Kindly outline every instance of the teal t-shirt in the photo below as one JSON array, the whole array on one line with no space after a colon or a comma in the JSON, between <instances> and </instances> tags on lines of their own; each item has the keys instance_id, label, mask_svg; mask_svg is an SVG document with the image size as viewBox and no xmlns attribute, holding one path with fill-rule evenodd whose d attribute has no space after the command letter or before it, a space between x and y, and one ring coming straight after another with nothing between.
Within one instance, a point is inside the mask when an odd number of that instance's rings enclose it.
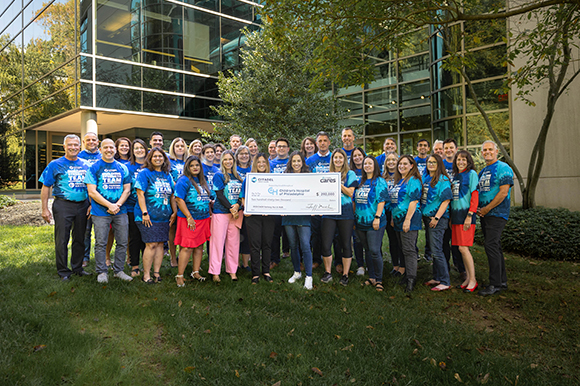
<instances>
[{"instance_id":1,"label":"teal t-shirt","mask_svg":"<svg viewBox=\"0 0 580 386\"><path fill-rule=\"evenodd\" d=\"M356 189L354 194L355 210L356 227L358 230L365 231L373 230L372 224L374 220L379 203L389 201L389 193L387 183L382 177L378 177L371 180L367 180ZM382 227L386 226L386 217L384 209L381 214L379 226Z\"/></svg>"},{"instance_id":2,"label":"teal t-shirt","mask_svg":"<svg viewBox=\"0 0 580 386\"><path fill-rule=\"evenodd\" d=\"M448 177L441 175L434 188L431 185L432 179L431 175L427 174L423 176L423 187L421 201L421 211L423 216L430 217L434 217L438 211L443 201L450 200L453 198L450 181ZM441 217L444 218L449 218L449 205Z\"/></svg>"},{"instance_id":3,"label":"teal t-shirt","mask_svg":"<svg viewBox=\"0 0 580 386\"><path fill-rule=\"evenodd\" d=\"M469 211L471 196L473 192L477 190L479 180L477 174L473 169L468 172L464 171L455 175L452 180L452 188L453 198L450 204L450 210L451 224L455 225L459 225L464 223ZM476 223L475 213L472 217L472 224Z\"/></svg>"},{"instance_id":4,"label":"teal t-shirt","mask_svg":"<svg viewBox=\"0 0 580 386\"><path fill-rule=\"evenodd\" d=\"M412 176L406 183L403 178L397 183L393 185L393 187L389 192L391 203L391 208L395 231L402 231L403 224L412 201L420 201L422 190L422 183L420 179ZM420 206L418 202L416 208L411 219L410 230L413 231L422 229Z\"/></svg>"},{"instance_id":5,"label":"teal t-shirt","mask_svg":"<svg viewBox=\"0 0 580 386\"><path fill-rule=\"evenodd\" d=\"M326 215L322 217L327 218L339 220L354 219L353 203L352 198L345 194L341 192L341 215ZM347 173L344 183L344 186L348 188L353 187L357 188L359 179L354 171L350 170Z\"/></svg>"}]
</instances>

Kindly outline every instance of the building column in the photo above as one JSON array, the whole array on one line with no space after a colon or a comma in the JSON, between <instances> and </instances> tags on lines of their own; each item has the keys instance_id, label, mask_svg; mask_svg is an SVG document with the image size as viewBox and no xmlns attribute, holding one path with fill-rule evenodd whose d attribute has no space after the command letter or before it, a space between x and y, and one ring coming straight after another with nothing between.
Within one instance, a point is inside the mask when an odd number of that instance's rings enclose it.
<instances>
[{"instance_id":1,"label":"building column","mask_svg":"<svg viewBox=\"0 0 580 386\"><path fill-rule=\"evenodd\" d=\"M90 132L94 133L98 136L97 114L96 111L86 110L81 110L81 131L80 136L82 140L86 134Z\"/></svg>"}]
</instances>

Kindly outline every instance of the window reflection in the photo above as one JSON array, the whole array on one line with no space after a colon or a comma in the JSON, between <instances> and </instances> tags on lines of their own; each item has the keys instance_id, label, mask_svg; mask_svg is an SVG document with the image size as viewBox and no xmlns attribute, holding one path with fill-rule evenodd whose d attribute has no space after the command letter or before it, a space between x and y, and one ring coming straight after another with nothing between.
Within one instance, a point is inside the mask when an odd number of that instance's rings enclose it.
<instances>
[{"instance_id":1,"label":"window reflection","mask_svg":"<svg viewBox=\"0 0 580 386\"><path fill-rule=\"evenodd\" d=\"M482 143L486 140L493 140L485 122L481 115L467 116L467 145L477 145ZM509 142L509 112L499 112L501 113L488 114L492 127L499 137L501 142Z\"/></svg>"},{"instance_id":2,"label":"window reflection","mask_svg":"<svg viewBox=\"0 0 580 386\"><path fill-rule=\"evenodd\" d=\"M420 55L399 61L399 81L402 82L414 80L422 78L429 78L429 53L424 55Z\"/></svg>"},{"instance_id":3,"label":"window reflection","mask_svg":"<svg viewBox=\"0 0 580 386\"><path fill-rule=\"evenodd\" d=\"M391 110L397 108L397 91L396 87L387 87L382 89L367 91L365 94L365 106L366 112L371 113L380 111L385 110Z\"/></svg>"},{"instance_id":4,"label":"window reflection","mask_svg":"<svg viewBox=\"0 0 580 386\"><path fill-rule=\"evenodd\" d=\"M477 83L473 84L473 85L478 101L484 110L488 111L508 108L509 104L509 97L507 93L503 93L499 91L503 84L502 78L497 80ZM468 87L466 85L466 94L467 98L466 103L468 113L479 112L475 106L471 93Z\"/></svg>"},{"instance_id":5,"label":"window reflection","mask_svg":"<svg viewBox=\"0 0 580 386\"><path fill-rule=\"evenodd\" d=\"M430 88L430 84L429 80L424 80L417 82L404 84L399 86L400 90L401 106L404 107L417 105L427 103L429 103Z\"/></svg>"},{"instance_id":6,"label":"window reflection","mask_svg":"<svg viewBox=\"0 0 580 386\"><path fill-rule=\"evenodd\" d=\"M391 112L385 112L377 114L367 115L366 120L367 124L365 129L366 135L372 135L390 133L394 133L398 131L398 111L393 111Z\"/></svg>"},{"instance_id":7,"label":"window reflection","mask_svg":"<svg viewBox=\"0 0 580 386\"><path fill-rule=\"evenodd\" d=\"M356 93L358 94L353 94L345 96L339 97L339 105L346 111L348 115L355 115L363 113L363 106L362 97L363 99L362 93Z\"/></svg>"},{"instance_id":8,"label":"window reflection","mask_svg":"<svg viewBox=\"0 0 580 386\"><path fill-rule=\"evenodd\" d=\"M417 146L418 141L424 139L428 141L432 145L431 132L430 130L428 131L417 132L411 133L407 133L401 134L400 154L415 154Z\"/></svg>"},{"instance_id":9,"label":"window reflection","mask_svg":"<svg viewBox=\"0 0 580 386\"><path fill-rule=\"evenodd\" d=\"M457 142L458 146L464 146L463 135L463 118L454 118L446 121L438 122L433 124L433 133L434 139L444 140L448 138L454 138Z\"/></svg>"},{"instance_id":10,"label":"window reflection","mask_svg":"<svg viewBox=\"0 0 580 386\"><path fill-rule=\"evenodd\" d=\"M433 99L433 115L434 121L463 113L463 98L460 87L456 87L454 88L448 89L434 93L432 97Z\"/></svg>"},{"instance_id":11,"label":"window reflection","mask_svg":"<svg viewBox=\"0 0 580 386\"><path fill-rule=\"evenodd\" d=\"M408 131L422 129L427 129L431 127L431 111L430 106L424 106L422 107L417 107L409 109L401 110L400 114L401 126L401 131Z\"/></svg>"},{"instance_id":12,"label":"window reflection","mask_svg":"<svg viewBox=\"0 0 580 386\"><path fill-rule=\"evenodd\" d=\"M507 68L505 62L506 46L502 44L502 45L486 49L476 51L469 54L474 62L477 66L466 68L467 76L473 81L479 79L503 75L507 74Z\"/></svg>"}]
</instances>

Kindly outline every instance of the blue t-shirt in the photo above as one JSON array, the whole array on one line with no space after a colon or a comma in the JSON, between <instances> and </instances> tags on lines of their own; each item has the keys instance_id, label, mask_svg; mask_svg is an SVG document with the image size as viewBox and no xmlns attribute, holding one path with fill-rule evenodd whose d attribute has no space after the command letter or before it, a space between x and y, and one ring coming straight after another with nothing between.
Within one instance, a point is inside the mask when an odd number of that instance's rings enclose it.
<instances>
[{"instance_id":1,"label":"blue t-shirt","mask_svg":"<svg viewBox=\"0 0 580 386\"><path fill-rule=\"evenodd\" d=\"M91 153L86 150L83 150L78 154L78 158L80 158L86 161L90 168L90 166L91 166L102 157L102 156L99 150L98 149L95 153Z\"/></svg>"},{"instance_id":2,"label":"blue t-shirt","mask_svg":"<svg viewBox=\"0 0 580 386\"><path fill-rule=\"evenodd\" d=\"M455 225L463 224L469 211L471 196L473 192L477 190L478 182L478 178L477 174L473 169L468 172L465 171L454 176L452 180L452 188L453 198L450 204L450 209L451 223ZM472 225L476 222L475 213L472 217Z\"/></svg>"},{"instance_id":3,"label":"blue t-shirt","mask_svg":"<svg viewBox=\"0 0 580 386\"><path fill-rule=\"evenodd\" d=\"M432 178L430 174L427 174L422 177L423 183L423 189L420 203L422 215L428 217L434 217L438 211L443 201L450 200L453 198L450 181L445 175L440 175L439 179L434 188L431 185ZM444 218L449 218L449 205L441 217Z\"/></svg>"},{"instance_id":4,"label":"blue t-shirt","mask_svg":"<svg viewBox=\"0 0 580 386\"><path fill-rule=\"evenodd\" d=\"M175 186L175 197L182 199L185 203L193 219L198 220L202 220L210 217L210 201L215 198L215 192L211 190L207 191L200 185L198 178L193 177L194 181L198 184L199 194L187 176L181 176L178 180ZM185 219L185 215L178 206L177 216Z\"/></svg>"},{"instance_id":5,"label":"blue t-shirt","mask_svg":"<svg viewBox=\"0 0 580 386\"><path fill-rule=\"evenodd\" d=\"M391 203L391 208L395 231L402 231L403 224L412 201L420 201L422 190L422 185L421 180L415 177L410 177L406 183L402 178L389 192ZM422 229L422 225L420 207L419 203L417 203L415 211L411 219L410 230L413 231Z\"/></svg>"},{"instance_id":6,"label":"blue t-shirt","mask_svg":"<svg viewBox=\"0 0 580 386\"><path fill-rule=\"evenodd\" d=\"M241 180L243 180L245 177L247 173L251 172L251 165L245 168L242 167L238 165L237 167L236 165L236 169Z\"/></svg>"},{"instance_id":7,"label":"blue t-shirt","mask_svg":"<svg viewBox=\"0 0 580 386\"><path fill-rule=\"evenodd\" d=\"M91 166L85 176L85 183L95 185L98 193L109 202L116 203L121 197L123 193L123 186L126 184L131 184L132 180L128 170L126 166L117 161L114 161L110 163L106 162L101 158ZM91 199L91 215L98 216L113 216L107 212L108 208ZM123 204L117 214L122 214L126 213L126 208Z\"/></svg>"},{"instance_id":8,"label":"blue t-shirt","mask_svg":"<svg viewBox=\"0 0 580 386\"><path fill-rule=\"evenodd\" d=\"M507 197L498 205L489 211L486 216L500 217L508 220L510 212L510 206L511 186L513 186L513 171L509 165L501 161L496 162L487 166L479 173L479 182L478 186L479 194L479 207L482 208L489 204L498 194L500 186L505 185L509 185L510 187Z\"/></svg>"},{"instance_id":9,"label":"blue t-shirt","mask_svg":"<svg viewBox=\"0 0 580 386\"><path fill-rule=\"evenodd\" d=\"M354 219L354 213L353 209L352 198L345 194L341 192L341 215L325 215L322 217L332 219L341 220ZM352 170L348 170L345 180L343 184L346 188L357 187L359 181L355 174Z\"/></svg>"},{"instance_id":10,"label":"blue t-shirt","mask_svg":"<svg viewBox=\"0 0 580 386\"><path fill-rule=\"evenodd\" d=\"M289 158L281 159L277 157L272 160L269 161L270 165L270 172L273 173L284 173L286 169Z\"/></svg>"},{"instance_id":11,"label":"blue t-shirt","mask_svg":"<svg viewBox=\"0 0 580 386\"><path fill-rule=\"evenodd\" d=\"M85 175L89 167L85 160L78 158L74 161L69 160L64 156L50 162L43 172L39 180L43 184L48 187L53 187L52 192L53 196L69 201L82 202L88 198L88 194L85 182Z\"/></svg>"},{"instance_id":12,"label":"blue t-shirt","mask_svg":"<svg viewBox=\"0 0 580 386\"><path fill-rule=\"evenodd\" d=\"M363 171L362 168L360 169L355 169L354 171L358 178L358 179L360 183L360 179L361 181Z\"/></svg>"},{"instance_id":13,"label":"blue t-shirt","mask_svg":"<svg viewBox=\"0 0 580 386\"><path fill-rule=\"evenodd\" d=\"M181 160L176 160L170 159L171 168L171 172L170 173L175 183L177 182L179 178L183 175L183 171L185 162Z\"/></svg>"},{"instance_id":14,"label":"blue t-shirt","mask_svg":"<svg viewBox=\"0 0 580 386\"><path fill-rule=\"evenodd\" d=\"M330 163L331 159L331 154L330 152L325 156L321 156L320 153L316 153L307 159L306 158L306 163L310 169L314 173L325 173L329 172Z\"/></svg>"},{"instance_id":15,"label":"blue t-shirt","mask_svg":"<svg viewBox=\"0 0 580 386\"><path fill-rule=\"evenodd\" d=\"M116 159L116 161L126 166L127 166L131 163L130 162L129 160L121 159Z\"/></svg>"},{"instance_id":16,"label":"blue t-shirt","mask_svg":"<svg viewBox=\"0 0 580 386\"><path fill-rule=\"evenodd\" d=\"M168 222L173 212L170 201L174 188L174 183L170 174L160 171L154 171L144 168L137 175L135 184L135 188L143 191L145 198L147 211L151 222ZM137 202L134 210L136 222L142 221L142 212L138 202Z\"/></svg>"},{"instance_id":17,"label":"blue t-shirt","mask_svg":"<svg viewBox=\"0 0 580 386\"><path fill-rule=\"evenodd\" d=\"M131 193L129 197L124 204L127 212L132 213L134 212L134 207L137 202L137 198L135 186L136 178L138 173L142 170L141 168L143 164L136 163L134 164L130 163L126 165L130 176L132 185L131 186Z\"/></svg>"},{"instance_id":18,"label":"blue t-shirt","mask_svg":"<svg viewBox=\"0 0 580 386\"><path fill-rule=\"evenodd\" d=\"M443 157L443 162L448 175L451 180L453 180L454 173L453 170L453 162L449 162L444 158Z\"/></svg>"},{"instance_id":19,"label":"blue t-shirt","mask_svg":"<svg viewBox=\"0 0 580 386\"><path fill-rule=\"evenodd\" d=\"M211 166L205 165L207 164L202 164L202 167L203 173L207 183L210 190L213 190L213 178L215 174L219 172L219 168L215 166L215 164Z\"/></svg>"},{"instance_id":20,"label":"blue t-shirt","mask_svg":"<svg viewBox=\"0 0 580 386\"><path fill-rule=\"evenodd\" d=\"M382 177L378 177L371 180L367 180L355 190L354 198L355 206L355 210L356 226L358 230L365 231L373 230L372 224L374 220L379 203L389 201L389 193L386 181ZM382 227L386 226L386 217L384 209L381 213L379 226Z\"/></svg>"},{"instance_id":21,"label":"blue t-shirt","mask_svg":"<svg viewBox=\"0 0 580 386\"><path fill-rule=\"evenodd\" d=\"M386 157L386 153L383 153L376 157L376 159L377 161L381 171L381 175L384 171Z\"/></svg>"},{"instance_id":22,"label":"blue t-shirt","mask_svg":"<svg viewBox=\"0 0 580 386\"><path fill-rule=\"evenodd\" d=\"M427 159L430 157L421 158L418 156L417 156L413 158L416 162L418 167L419 173L422 175L420 176L424 176L426 172L426 167Z\"/></svg>"},{"instance_id":23,"label":"blue t-shirt","mask_svg":"<svg viewBox=\"0 0 580 386\"><path fill-rule=\"evenodd\" d=\"M352 149L348 150L343 147L342 150L346 153L347 157L347 162L350 163L350 160L352 152L354 149L354 146L353 148L353 149Z\"/></svg>"},{"instance_id":24,"label":"blue t-shirt","mask_svg":"<svg viewBox=\"0 0 580 386\"><path fill-rule=\"evenodd\" d=\"M222 190L226 198L231 205L236 204L239 198L240 193L242 186L242 182L235 178L234 174L229 174L229 181L226 185L225 181L224 176L220 171L214 175L213 182L213 190L216 191ZM223 206L219 199L216 199L214 204L213 211L214 213L223 214L230 214L230 209Z\"/></svg>"}]
</instances>

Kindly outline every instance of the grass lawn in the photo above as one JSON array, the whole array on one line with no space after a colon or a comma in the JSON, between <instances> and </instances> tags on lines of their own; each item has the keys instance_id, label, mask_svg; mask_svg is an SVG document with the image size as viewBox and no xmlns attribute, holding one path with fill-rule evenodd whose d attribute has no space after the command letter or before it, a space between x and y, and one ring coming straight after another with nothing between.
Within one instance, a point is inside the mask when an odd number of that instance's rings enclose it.
<instances>
[{"instance_id":1,"label":"grass lawn","mask_svg":"<svg viewBox=\"0 0 580 386\"><path fill-rule=\"evenodd\" d=\"M507 263L510 290L498 296L485 298L455 290L434 294L421 284L409 298L393 279L386 279L383 294L362 285L363 279L352 275L349 287L339 286L337 275L331 285L320 284L321 268L314 271L315 290L305 291L301 284L287 284L293 269L288 258L272 272L275 282L251 286L249 273L240 274L240 282L234 283L224 274L221 283L186 281L186 288L177 288L167 260L162 268L163 284L147 285L138 280L127 284L111 277L106 286L97 284L95 276L83 278L75 277L68 283L61 283L56 275L52 227L2 226L0 234L0 385L55 385L59 384L124 385L162 384L255 385L357 385L476 385L578 385L580 377L580 315L579 284L580 268L578 264L536 260L509 255ZM481 247L473 247L479 283L487 279L487 260ZM425 261L419 265L419 283L429 279L431 267ZM454 271L452 281L456 285L459 277ZM207 275L207 259L201 266ZM94 272L94 261L87 269ZM391 267L386 262L385 274Z\"/></svg>"}]
</instances>

